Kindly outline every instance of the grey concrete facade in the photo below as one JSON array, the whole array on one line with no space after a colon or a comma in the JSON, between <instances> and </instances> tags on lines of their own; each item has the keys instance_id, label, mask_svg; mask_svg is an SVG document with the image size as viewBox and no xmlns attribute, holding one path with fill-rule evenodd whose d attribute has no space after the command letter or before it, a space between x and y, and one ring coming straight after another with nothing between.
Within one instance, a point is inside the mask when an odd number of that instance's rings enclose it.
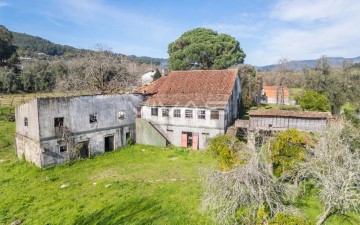
<instances>
[{"instance_id":1,"label":"grey concrete facade","mask_svg":"<svg viewBox=\"0 0 360 225\"><path fill-rule=\"evenodd\" d=\"M24 156L26 160L31 162L40 167L44 167L63 163L74 157L78 157L81 148L81 157L89 157L124 146L129 138L135 139L135 120L138 106L142 100L142 96L130 95L97 95L95 96L63 97L51 98L43 98L35 99L30 102L20 106L16 110L16 152L19 158Z\"/></svg>"},{"instance_id":2,"label":"grey concrete facade","mask_svg":"<svg viewBox=\"0 0 360 225\"><path fill-rule=\"evenodd\" d=\"M239 116L239 112L241 93L240 79L238 76L235 80L234 85L227 104L225 108L201 107L197 107L191 102L186 106L153 106L143 105L141 108L141 118L150 122L167 140L171 145L186 147L184 144L183 135L185 133L193 136L196 135L198 140L198 144L192 146L193 149L206 149L209 139L221 134L225 134L228 127L232 125ZM192 118L187 118L185 114L188 109L192 112ZM212 112L218 112L218 118L211 118ZM152 112L156 108L158 112L157 115L152 115ZM175 110L180 110L180 115L175 116ZM199 115L200 111L205 112L205 117ZM141 144L152 144L145 142L141 142ZM139 132L137 135L141 135Z\"/></svg>"}]
</instances>

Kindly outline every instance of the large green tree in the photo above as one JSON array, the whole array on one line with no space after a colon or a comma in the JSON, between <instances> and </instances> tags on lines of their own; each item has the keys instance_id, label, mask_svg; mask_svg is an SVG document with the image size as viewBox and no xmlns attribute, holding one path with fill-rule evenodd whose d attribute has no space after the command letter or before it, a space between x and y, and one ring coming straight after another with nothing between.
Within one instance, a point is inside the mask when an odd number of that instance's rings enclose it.
<instances>
[{"instance_id":1,"label":"large green tree","mask_svg":"<svg viewBox=\"0 0 360 225\"><path fill-rule=\"evenodd\" d=\"M360 91L360 71L354 68L351 68L351 65L344 63L343 68L331 68L329 61L326 57L322 57L322 58L318 60L316 68L309 70L305 70L306 86L308 89L312 89L326 96L330 103L331 111L333 115L339 115L340 113L341 106L348 101L356 105L360 105L359 101Z\"/></svg>"},{"instance_id":2,"label":"large green tree","mask_svg":"<svg viewBox=\"0 0 360 225\"><path fill-rule=\"evenodd\" d=\"M4 26L0 24L0 65L1 67L5 66L9 66L13 67L14 65L19 63L18 56L16 52L16 48L17 47L12 44L13 40L13 36L11 32Z\"/></svg>"},{"instance_id":3,"label":"large green tree","mask_svg":"<svg viewBox=\"0 0 360 225\"><path fill-rule=\"evenodd\" d=\"M219 34L211 29L197 28L186 32L177 40L169 44L168 48L169 60L169 66L171 70L184 70L196 68L205 69L223 69L228 68L233 65L243 63L244 59L246 55L240 47L240 43L232 36L225 34Z\"/></svg>"}]
</instances>

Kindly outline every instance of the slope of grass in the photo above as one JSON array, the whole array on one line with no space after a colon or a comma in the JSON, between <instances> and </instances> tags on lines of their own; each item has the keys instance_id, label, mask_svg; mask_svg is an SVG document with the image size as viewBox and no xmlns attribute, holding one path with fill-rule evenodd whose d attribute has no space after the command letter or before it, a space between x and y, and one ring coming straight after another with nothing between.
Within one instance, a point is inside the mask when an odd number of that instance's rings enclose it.
<instances>
[{"instance_id":1,"label":"slope of grass","mask_svg":"<svg viewBox=\"0 0 360 225\"><path fill-rule=\"evenodd\" d=\"M200 211L201 197L202 192L199 169L213 166L217 163L208 155L203 152L195 151L179 148L165 148L137 145L130 146L92 158L45 169L40 169L29 163L22 160L18 160L14 153L14 144L15 122L0 122L0 224L8 224L18 219L22 220L24 224L167 224L213 224L212 220ZM315 191L310 191L299 202L298 206L305 217L315 224L316 220L322 209ZM348 221L359 222L347 217L350 215L359 220L359 215L351 214L346 216L332 216L325 225L352 224Z\"/></svg>"},{"instance_id":2,"label":"slope of grass","mask_svg":"<svg viewBox=\"0 0 360 225\"><path fill-rule=\"evenodd\" d=\"M5 140L13 140L14 123L0 122L1 136L1 144L0 157L7 160L0 163L0 224L8 224L17 219L23 220L25 224L176 224L211 224L210 220L201 213L199 209L201 193L201 184L199 180L199 168L211 166L214 162L209 156L203 153L177 148L166 149L162 148L137 145L131 146L90 159L78 161L72 165L68 164L41 170L29 163L17 159L13 156L12 141L8 144Z\"/></svg>"}]
</instances>

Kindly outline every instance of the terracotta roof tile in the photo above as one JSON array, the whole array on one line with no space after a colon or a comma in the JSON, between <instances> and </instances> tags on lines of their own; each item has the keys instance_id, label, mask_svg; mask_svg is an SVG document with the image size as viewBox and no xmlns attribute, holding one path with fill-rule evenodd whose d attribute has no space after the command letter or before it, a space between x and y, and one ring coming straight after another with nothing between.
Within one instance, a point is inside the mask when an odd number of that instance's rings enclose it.
<instances>
[{"instance_id":1,"label":"terracotta roof tile","mask_svg":"<svg viewBox=\"0 0 360 225\"><path fill-rule=\"evenodd\" d=\"M277 96L277 88L279 87L275 86L263 86L263 90L265 91L267 97L270 98L276 98ZM288 98L289 96L289 91L287 87L284 87L284 98Z\"/></svg>"},{"instance_id":2,"label":"terracotta roof tile","mask_svg":"<svg viewBox=\"0 0 360 225\"><path fill-rule=\"evenodd\" d=\"M295 111L275 110L250 110L249 112L249 116L273 116L288 117L307 118L320 118L327 119L332 118L331 114L328 112L311 112Z\"/></svg>"},{"instance_id":3,"label":"terracotta roof tile","mask_svg":"<svg viewBox=\"0 0 360 225\"><path fill-rule=\"evenodd\" d=\"M234 83L238 75L238 69L229 69L227 70L202 70L180 71L172 71L169 75L138 89L139 94L140 93L154 94L143 103L145 105L153 105L176 106L199 107L212 107L225 108L231 95L234 85Z\"/></svg>"}]
</instances>

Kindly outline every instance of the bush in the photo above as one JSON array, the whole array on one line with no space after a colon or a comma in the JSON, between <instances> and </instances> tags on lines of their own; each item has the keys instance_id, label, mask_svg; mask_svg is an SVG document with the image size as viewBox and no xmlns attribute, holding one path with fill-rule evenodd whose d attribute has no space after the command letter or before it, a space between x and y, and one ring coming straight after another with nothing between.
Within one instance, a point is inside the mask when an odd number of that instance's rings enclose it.
<instances>
[{"instance_id":1,"label":"bush","mask_svg":"<svg viewBox=\"0 0 360 225\"><path fill-rule=\"evenodd\" d=\"M302 96L297 99L297 103L300 105L303 110L314 111L328 111L330 108L330 104L325 95L323 94L321 94L313 90L307 90Z\"/></svg>"},{"instance_id":2,"label":"bush","mask_svg":"<svg viewBox=\"0 0 360 225\"><path fill-rule=\"evenodd\" d=\"M0 121L8 121L12 122L15 121L15 108L10 106L0 106Z\"/></svg>"},{"instance_id":3,"label":"bush","mask_svg":"<svg viewBox=\"0 0 360 225\"><path fill-rule=\"evenodd\" d=\"M270 140L270 149L271 151L270 156L273 166L274 175L279 177L285 173L291 173L293 169L297 162L302 161L306 152L305 146L309 141L306 135L295 129L290 129L280 133L274 138Z\"/></svg>"},{"instance_id":4,"label":"bush","mask_svg":"<svg viewBox=\"0 0 360 225\"><path fill-rule=\"evenodd\" d=\"M310 225L311 223L304 218L300 216L290 215L292 214L277 213L270 221L269 225Z\"/></svg>"},{"instance_id":5,"label":"bush","mask_svg":"<svg viewBox=\"0 0 360 225\"><path fill-rule=\"evenodd\" d=\"M211 155L212 156L218 160L220 164L220 168L225 171L229 170L231 168L237 164L242 162L241 161L239 155L239 150L242 148L243 144L237 137L233 136L223 135L221 135L209 140L211 141L210 142L208 149L208 151Z\"/></svg>"}]
</instances>

